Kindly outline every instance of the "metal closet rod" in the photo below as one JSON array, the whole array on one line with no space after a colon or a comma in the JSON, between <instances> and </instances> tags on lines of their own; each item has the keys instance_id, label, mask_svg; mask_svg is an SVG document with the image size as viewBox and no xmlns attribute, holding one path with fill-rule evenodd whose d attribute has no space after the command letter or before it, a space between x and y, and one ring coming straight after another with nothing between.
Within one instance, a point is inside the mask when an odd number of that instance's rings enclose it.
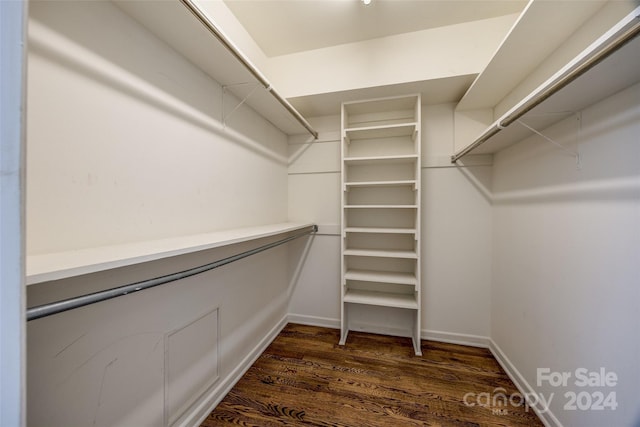
<instances>
[{"instance_id":1,"label":"metal closet rod","mask_svg":"<svg viewBox=\"0 0 640 427\"><path fill-rule=\"evenodd\" d=\"M451 162L454 163L461 158L480 146L503 129L519 119L528 112L556 93L602 61L637 36L640 32L640 15L636 15L631 22L622 27L605 46L586 58L566 73L543 89L538 95L524 103L519 107L499 120L487 130L474 142L458 153L454 154L451 158Z\"/></svg>"},{"instance_id":2,"label":"metal closet rod","mask_svg":"<svg viewBox=\"0 0 640 427\"><path fill-rule=\"evenodd\" d=\"M207 17L198 6L194 4L192 0L180 0L187 8L205 27L213 35L220 41L223 45L261 84L302 126L316 139L318 138L318 133L300 113L285 99L275 91L267 79L262 74L218 28Z\"/></svg>"},{"instance_id":3,"label":"metal closet rod","mask_svg":"<svg viewBox=\"0 0 640 427\"><path fill-rule=\"evenodd\" d=\"M179 280L209 271L247 257L267 250L307 235L318 231L317 225L311 225L306 230L296 234L268 244L225 258L200 266L179 272L110 289L96 292L29 308L27 310L27 321L33 320L56 314L122 296Z\"/></svg>"}]
</instances>

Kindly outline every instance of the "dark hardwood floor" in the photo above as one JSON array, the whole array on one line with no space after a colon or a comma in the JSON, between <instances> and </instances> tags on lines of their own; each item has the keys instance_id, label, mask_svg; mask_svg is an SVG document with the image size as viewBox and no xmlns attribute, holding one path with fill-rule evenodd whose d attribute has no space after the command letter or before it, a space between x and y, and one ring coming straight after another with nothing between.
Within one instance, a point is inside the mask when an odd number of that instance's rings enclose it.
<instances>
[{"instance_id":1,"label":"dark hardwood floor","mask_svg":"<svg viewBox=\"0 0 640 427\"><path fill-rule=\"evenodd\" d=\"M276 426L542 426L532 409L522 405L516 388L488 350L422 340L423 357L414 356L411 339L351 332L344 347L338 346L339 330L289 324L203 423L204 427L233 425L267 427ZM503 404L503 395L512 400Z\"/></svg>"}]
</instances>

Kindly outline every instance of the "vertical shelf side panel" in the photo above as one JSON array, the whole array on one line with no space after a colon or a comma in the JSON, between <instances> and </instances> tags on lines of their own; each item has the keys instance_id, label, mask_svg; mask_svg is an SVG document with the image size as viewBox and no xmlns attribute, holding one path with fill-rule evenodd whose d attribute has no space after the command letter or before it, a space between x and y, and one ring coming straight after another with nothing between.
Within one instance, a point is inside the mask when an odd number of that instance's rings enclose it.
<instances>
[{"instance_id":1,"label":"vertical shelf side panel","mask_svg":"<svg viewBox=\"0 0 640 427\"><path fill-rule=\"evenodd\" d=\"M416 113L416 125L415 145L418 158L416 162L416 181L415 192L416 199L415 201L417 206L415 224L416 231L415 236L415 248L417 259L415 268L416 284L415 296L417 304L415 318L413 335L414 351L417 356L422 356L421 345L421 324L422 314L421 305L422 307L421 292L422 285L421 274L421 219L422 201L421 197L422 185L421 150L422 152L421 101L420 95L417 96L415 109Z\"/></svg>"},{"instance_id":2,"label":"vertical shelf side panel","mask_svg":"<svg viewBox=\"0 0 640 427\"><path fill-rule=\"evenodd\" d=\"M340 327L341 331L339 345L345 345L348 332L348 322L345 303L346 283L346 277L345 253L346 239L347 235L345 231L346 226L345 205L347 188L345 184L347 177L346 165L344 160L347 140L345 129L348 125L349 120L348 116L348 112L343 102L341 109L341 129L340 136L341 142L340 146L341 168L341 183L340 188L341 208L341 231L340 235L341 243L341 249L340 266L341 270L340 279Z\"/></svg>"}]
</instances>

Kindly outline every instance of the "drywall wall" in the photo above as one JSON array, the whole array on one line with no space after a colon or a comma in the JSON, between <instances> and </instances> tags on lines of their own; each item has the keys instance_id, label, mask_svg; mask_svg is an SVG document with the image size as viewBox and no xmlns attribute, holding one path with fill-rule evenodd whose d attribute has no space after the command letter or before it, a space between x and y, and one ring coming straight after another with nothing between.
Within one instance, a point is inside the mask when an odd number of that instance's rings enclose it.
<instances>
[{"instance_id":1,"label":"drywall wall","mask_svg":"<svg viewBox=\"0 0 640 427\"><path fill-rule=\"evenodd\" d=\"M319 137L315 142L305 135L289 137L288 197L289 204L288 211L289 220L294 222L298 218L304 218L319 225L319 230L308 250L308 255L295 280L289 310L292 321L338 328L340 319L340 295L339 291L340 273L340 161L340 116L333 116L308 118L313 127L319 131Z\"/></svg>"},{"instance_id":2,"label":"drywall wall","mask_svg":"<svg viewBox=\"0 0 640 427\"><path fill-rule=\"evenodd\" d=\"M32 2L29 21L27 243L30 255L285 221L287 217L287 137L245 106L228 120L226 129L221 125L221 90L219 85L108 2ZM160 287L28 323L27 425L95 425L124 426L195 425L284 324L289 290L288 264L297 259L283 246L206 273ZM28 286L28 307L172 273L222 258L281 237L277 237L56 281Z\"/></svg>"},{"instance_id":3,"label":"drywall wall","mask_svg":"<svg viewBox=\"0 0 640 427\"><path fill-rule=\"evenodd\" d=\"M469 168L453 168L449 160L453 147L453 104L422 105L423 116L422 223L423 284L422 337L486 345L489 332L491 261L491 206L487 195L490 188L491 167L489 158ZM340 317L340 131L339 115L309 119L320 133L319 141L311 143L303 136L290 138L289 195L289 219L318 222L319 234L314 239L293 291L289 311L294 321L338 327ZM355 319L356 329L385 333L409 333L406 311L360 307L350 318Z\"/></svg>"},{"instance_id":4,"label":"drywall wall","mask_svg":"<svg viewBox=\"0 0 640 427\"><path fill-rule=\"evenodd\" d=\"M495 155L493 178L494 203L493 214L493 282L491 292L491 336L495 349L525 390L533 390L546 399L552 398L549 412L542 415L553 425L596 427L605 425L630 426L640 423L640 399L636 390L640 381L637 303L640 299L639 275L640 233L640 85L636 85L582 111L581 121L572 117L544 131L546 135L580 153L581 167L577 169L575 158L535 135ZM618 377L614 386L581 386L579 369L584 369L602 378L602 370ZM617 407L606 406L600 410L592 409L591 404L598 402L599 393L615 396ZM544 373L568 373L566 387L537 374L539 369Z\"/></svg>"},{"instance_id":5,"label":"drywall wall","mask_svg":"<svg viewBox=\"0 0 640 427\"><path fill-rule=\"evenodd\" d=\"M246 107L238 110L222 125L222 91L219 85L162 43L108 2L35 2L31 8L28 89L27 252L38 254L286 221L286 186L286 136ZM229 112L236 104L226 96L225 109Z\"/></svg>"}]
</instances>

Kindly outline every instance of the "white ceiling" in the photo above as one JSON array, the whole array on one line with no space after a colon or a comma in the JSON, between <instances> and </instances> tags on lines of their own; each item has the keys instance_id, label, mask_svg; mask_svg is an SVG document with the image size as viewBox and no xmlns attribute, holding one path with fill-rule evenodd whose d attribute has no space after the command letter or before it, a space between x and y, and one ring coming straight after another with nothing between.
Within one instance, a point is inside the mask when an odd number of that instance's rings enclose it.
<instances>
[{"instance_id":1,"label":"white ceiling","mask_svg":"<svg viewBox=\"0 0 640 427\"><path fill-rule=\"evenodd\" d=\"M276 56L416 31L522 12L528 0L373 0L367 7L359 0L225 0L226 4L268 57Z\"/></svg>"}]
</instances>

